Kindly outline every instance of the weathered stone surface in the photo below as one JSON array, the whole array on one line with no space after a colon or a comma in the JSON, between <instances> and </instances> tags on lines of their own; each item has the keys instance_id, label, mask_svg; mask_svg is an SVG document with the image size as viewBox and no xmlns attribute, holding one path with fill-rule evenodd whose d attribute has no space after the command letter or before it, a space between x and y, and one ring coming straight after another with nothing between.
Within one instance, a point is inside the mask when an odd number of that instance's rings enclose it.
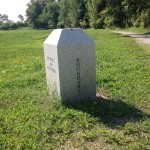
<instances>
[{"instance_id":1,"label":"weathered stone surface","mask_svg":"<svg viewBox=\"0 0 150 150\"><path fill-rule=\"evenodd\" d=\"M54 96L58 95L63 101L67 101L71 102L91 100L95 99L96 95L96 82L95 59L95 45L92 39L80 29L55 29L45 41L44 44L44 50L46 70L46 75L49 94L52 96Z\"/></svg>"}]
</instances>

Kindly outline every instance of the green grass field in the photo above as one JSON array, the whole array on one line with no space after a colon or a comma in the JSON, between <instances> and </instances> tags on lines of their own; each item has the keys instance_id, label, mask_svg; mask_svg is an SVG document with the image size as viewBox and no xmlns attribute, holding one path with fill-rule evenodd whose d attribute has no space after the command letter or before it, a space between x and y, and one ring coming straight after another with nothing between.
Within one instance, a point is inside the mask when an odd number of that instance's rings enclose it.
<instances>
[{"instance_id":1,"label":"green grass field","mask_svg":"<svg viewBox=\"0 0 150 150\"><path fill-rule=\"evenodd\" d=\"M66 106L62 105L60 100L54 99L50 99L47 92L45 73L44 59L43 42L51 32L50 30L27 30L5 31L0 31L0 149L12 149L16 150L33 149L45 150L50 149L63 149L104 150L120 150L124 149L133 150L150 150L150 122L149 118L150 112L150 45L136 44L134 39L113 33L108 30L98 30L90 29L84 31L96 42L96 56L97 62L96 66L97 74L96 82L97 86L97 94L100 95L95 102Z\"/></svg>"}]
</instances>

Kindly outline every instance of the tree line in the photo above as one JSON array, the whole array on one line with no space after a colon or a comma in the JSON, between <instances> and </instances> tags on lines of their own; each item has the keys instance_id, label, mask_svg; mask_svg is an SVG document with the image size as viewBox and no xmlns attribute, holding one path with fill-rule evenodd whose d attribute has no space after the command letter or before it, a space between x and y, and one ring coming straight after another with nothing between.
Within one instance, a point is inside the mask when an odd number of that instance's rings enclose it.
<instances>
[{"instance_id":1,"label":"tree line","mask_svg":"<svg viewBox=\"0 0 150 150\"><path fill-rule=\"evenodd\" d=\"M20 21L16 22L13 22L13 21L9 19L8 15L4 14L0 14L0 30L8 30L13 29L11 30L24 27L27 27L28 25L24 19L25 18L21 15L18 15L18 17Z\"/></svg>"},{"instance_id":2,"label":"tree line","mask_svg":"<svg viewBox=\"0 0 150 150\"><path fill-rule=\"evenodd\" d=\"M96 28L116 27L125 28L133 26L137 27L141 27L150 28L150 0L31 0L27 5L26 15L27 17L26 21L21 14L17 17L21 20L15 23L7 18L9 17L5 14L0 14L0 29L16 29L21 27L25 27L29 26L36 29L40 29L42 28L46 29L51 28L51 29L58 28L75 28L79 27L84 28Z\"/></svg>"},{"instance_id":3,"label":"tree line","mask_svg":"<svg viewBox=\"0 0 150 150\"><path fill-rule=\"evenodd\" d=\"M143 27L150 27L150 0L30 0L30 1L27 6L28 6L27 11L26 9L27 20L28 24L33 28L67 28L69 27L74 28L78 27L87 28L91 27L94 28L117 27L121 27L122 28L134 26L138 27L142 26Z\"/></svg>"}]
</instances>

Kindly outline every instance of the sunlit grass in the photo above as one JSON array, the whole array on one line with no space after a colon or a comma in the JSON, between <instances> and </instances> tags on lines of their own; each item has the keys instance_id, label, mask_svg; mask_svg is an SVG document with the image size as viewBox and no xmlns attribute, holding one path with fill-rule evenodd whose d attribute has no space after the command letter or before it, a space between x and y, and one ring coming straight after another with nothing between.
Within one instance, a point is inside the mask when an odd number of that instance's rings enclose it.
<instances>
[{"instance_id":1,"label":"sunlit grass","mask_svg":"<svg viewBox=\"0 0 150 150\"><path fill-rule=\"evenodd\" d=\"M95 102L91 103L73 105L68 106L62 105L60 100L54 100L49 98L47 91L45 73L44 59L43 42L50 33L50 30L27 30L5 31L0 31L0 105L0 149L76 149L116 149L150 149L150 134L149 117L150 103L149 105L150 95L149 89L150 87L150 46L147 45L137 44L134 39L113 33L108 30L98 30L90 29L84 31L96 42L96 58L97 62L96 66L97 76L96 80L97 84L97 94L100 95Z\"/></svg>"}]
</instances>

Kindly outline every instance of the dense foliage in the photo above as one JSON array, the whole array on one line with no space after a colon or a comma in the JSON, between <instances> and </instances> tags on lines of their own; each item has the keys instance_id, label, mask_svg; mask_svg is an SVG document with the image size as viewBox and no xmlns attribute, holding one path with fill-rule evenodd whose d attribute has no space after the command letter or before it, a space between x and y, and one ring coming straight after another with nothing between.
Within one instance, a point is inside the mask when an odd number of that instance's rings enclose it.
<instances>
[{"instance_id":1,"label":"dense foliage","mask_svg":"<svg viewBox=\"0 0 150 150\"><path fill-rule=\"evenodd\" d=\"M10 20L9 19L8 15L4 14L0 14L0 30L10 30L14 29L12 30L19 28L28 26L26 25L28 24L24 21L24 17L22 15L18 15L18 18L21 20L17 22L14 22Z\"/></svg>"},{"instance_id":2,"label":"dense foliage","mask_svg":"<svg viewBox=\"0 0 150 150\"><path fill-rule=\"evenodd\" d=\"M31 27L36 28L47 28L70 27L80 27L85 28L89 27L98 28L113 27L111 26L118 27L127 27L134 26L138 27L140 26L145 27L149 27L150 25L150 0L139 0L141 1L133 0L80 0L31 0L26 11L27 15L27 21Z\"/></svg>"}]
</instances>

